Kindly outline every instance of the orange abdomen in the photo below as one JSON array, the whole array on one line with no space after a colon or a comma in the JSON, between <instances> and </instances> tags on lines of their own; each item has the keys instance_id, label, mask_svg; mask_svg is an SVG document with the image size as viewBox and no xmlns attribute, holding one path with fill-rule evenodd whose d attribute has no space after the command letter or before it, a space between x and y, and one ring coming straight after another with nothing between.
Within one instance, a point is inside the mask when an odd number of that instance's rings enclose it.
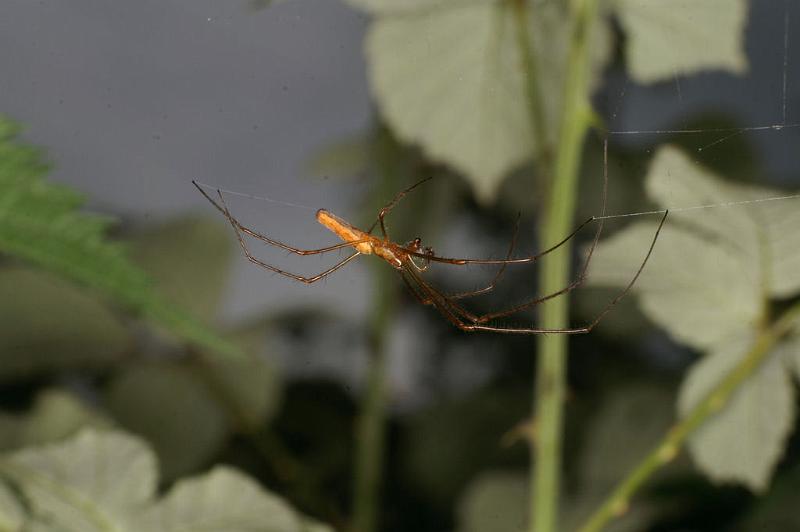
<instances>
[{"instance_id":1,"label":"orange abdomen","mask_svg":"<svg viewBox=\"0 0 800 532\"><path fill-rule=\"evenodd\" d=\"M334 233L345 242L359 242L353 243L353 247L359 252L363 254L371 254L373 250L371 243L376 238L358 229L324 209L319 209L316 215L317 221Z\"/></svg>"}]
</instances>

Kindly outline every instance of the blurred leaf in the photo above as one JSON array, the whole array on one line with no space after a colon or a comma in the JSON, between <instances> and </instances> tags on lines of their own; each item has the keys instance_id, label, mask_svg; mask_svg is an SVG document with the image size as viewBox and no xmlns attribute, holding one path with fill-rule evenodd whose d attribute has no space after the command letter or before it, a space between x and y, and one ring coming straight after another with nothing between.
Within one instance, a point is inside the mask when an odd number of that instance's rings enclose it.
<instances>
[{"instance_id":1,"label":"blurred leaf","mask_svg":"<svg viewBox=\"0 0 800 532\"><path fill-rule=\"evenodd\" d=\"M672 424L674 415L674 394L652 383L633 385L615 389L600 407L591 423L584 445L580 466L581 485L585 488L581 495L594 498L606 496L625 474L647 454L661 439L665 431ZM624 453L619 447L624 440Z\"/></svg>"},{"instance_id":2,"label":"blurred leaf","mask_svg":"<svg viewBox=\"0 0 800 532\"><path fill-rule=\"evenodd\" d=\"M228 424L224 413L210 395L208 389L183 368L164 364L151 363L130 367L114 379L108 388L108 408L119 423L150 441L159 457L162 475L167 480L195 470L208 462L214 454L218 452L228 434Z\"/></svg>"},{"instance_id":3,"label":"blurred leaf","mask_svg":"<svg viewBox=\"0 0 800 532\"><path fill-rule=\"evenodd\" d=\"M38 445L62 440L76 433L81 429L88 427L100 429L106 429L111 427L111 422L90 408L73 395L62 390L50 389L39 394L31 412L25 417L20 440L22 445Z\"/></svg>"},{"instance_id":4,"label":"blurred leaf","mask_svg":"<svg viewBox=\"0 0 800 532\"><path fill-rule=\"evenodd\" d=\"M503 460L509 461L523 450L521 446L511 449L502 448L501 437L526 417L527 394L521 390L485 389L471 396L449 404L441 404L418 414L409 422L404 469L414 487L441 503L455 497L478 471Z\"/></svg>"},{"instance_id":5,"label":"blurred leaf","mask_svg":"<svg viewBox=\"0 0 800 532\"><path fill-rule=\"evenodd\" d=\"M48 273L20 268L0 269L0 362L0 379L20 378L32 374L89 366L102 366L118 360L131 346L131 336L109 309L83 290Z\"/></svg>"},{"instance_id":6,"label":"blurred leaf","mask_svg":"<svg viewBox=\"0 0 800 532\"><path fill-rule=\"evenodd\" d=\"M517 42L514 13L509 2L488 2L418 1L400 3L377 0L350 0L354 5L374 11L375 17L366 42L371 84L382 114L402 141L420 145L431 158L449 164L467 177L477 197L483 201L492 200L505 174L526 161L535 142L551 142L558 133L554 125L560 108L569 25L567 17L558 3L541 3L530 13L530 34L536 54L539 91L551 138L535 140L530 126L522 64ZM598 23L595 33L593 72L598 74L607 60L610 49L607 27Z\"/></svg>"},{"instance_id":7,"label":"blurred leaf","mask_svg":"<svg viewBox=\"0 0 800 532\"><path fill-rule=\"evenodd\" d=\"M800 289L800 249L797 244L800 215L796 199L781 202L769 201L726 208L686 210L671 213L648 264L634 290L638 294L645 314L680 340L700 350L711 347L745 325L755 326L760 319L767 296L785 297ZM662 207L686 207L763 199L782 195L780 191L727 183L694 164L685 155L673 148L664 147L657 154L646 179L647 194ZM625 286L643 257L655 232L655 222L636 223L600 244L590 266L589 283L594 285Z\"/></svg>"},{"instance_id":8,"label":"blurred leaf","mask_svg":"<svg viewBox=\"0 0 800 532\"><path fill-rule=\"evenodd\" d=\"M132 244L132 256L154 280L155 287L168 298L207 322L212 321L216 314L230 270L232 249L226 224L204 218L187 217L178 219L143 232L134 237Z\"/></svg>"},{"instance_id":9,"label":"blurred leaf","mask_svg":"<svg viewBox=\"0 0 800 532\"><path fill-rule=\"evenodd\" d=\"M458 506L458 532L520 532L527 530L526 523L528 519L528 476L520 473L487 472L470 483Z\"/></svg>"},{"instance_id":10,"label":"blurred leaf","mask_svg":"<svg viewBox=\"0 0 800 532\"><path fill-rule=\"evenodd\" d=\"M25 511L22 505L18 500L16 496L5 482L0 481L0 530L5 531L15 531L22 530L22 524L25 518Z\"/></svg>"},{"instance_id":11,"label":"blurred leaf","mask_svg":"<svg viewBox=\"0 0 800 532\"><path fill-rule=\"evenodd\" d=\"M21 530L16 524L23 519L15 494L0 484L0 524L5 520L14 527L8 529L36 532L70 531L167 532L187 531L228 532L302 532L307 531L328 532L332 529L299 515L281 499L261 489L256 482L230 468L218 467L203 476L181 481L160 501L154 500L156 481L155 455L139 439L117 432L97 432L88 430L61 444L29 448L6 456L0 463L0 472L13 481L17 489L24 495L33 515L27 517Z\"/></svg>"},{"instance_id":12,"label":"blurred leaf","mask_svg":"<svg viewBox=\"0 0 800 532\"><path fill-rule=\"evenodd\" d=\"M665 430L673 423L674 394L664 388L651 383L634 385L614 389L598 410L586 436L579 465L579 489L568 496L565 501L565 511L562 519L564 530L575 530L604 500L625 475L662 439ZM615 520L610 530L643 530L647 522L652 518L653 508L649 503L640 501L620 519Z\"/></svg>"},{"instance_id":13,"label":"blurred leaf","mask_svg":"<svg viewBox=\"0 0 800 532\"><path fill-rule=\"evenodd\" d=\"M672 79L675 75L690 75L705 69L727 70L737 74L743 74L747 68L747 59L744 45L748 6L746 0L706 0L699 2L692 0L615 0L615 9L626 35L626 51L629 72L636 81L646 83Z\"/></svg>"},{"instance_id":14,"label":"blurred leaf","mask_svg":"<svg viewBox=\"0 0 800 532\"><path fill-rule=\"evenodd\" d=\"M106 239L105 234L110 222L107 218L78 212L84 201L82 196L67 187L46 182L41 178L48 170L39 151L15 141L19 128L8 120L0 117L0 250L51 270L64 277L88 286L98 291L110 300L142 314L159 323L181 338L225 354L232 354L236 351L224 340L183 312L164 301L154 292L146 275L129 261L121 245Z\"/></svg>"},{"instance_id":15,"label":"blurred leaf","mask_svg":"<svg viewBox=\"0 0 800 532\"><path fill-rule=\"evenodd\" d=\"M8 413L0 412L0 451L5 451L14 449L18 447L21 434L24 426L24 421L21 416L13 415Z\"/></svg>"},{"instance_id":16,"label":"blurred leaf","mask_svg":"<svg viewBox=\"0 0 800 532\"><path fill-rule=\"evenodd\" d=\"M225 467L217 467L202 476L179 481L161 501L142 514L137 520L135 529L157 532L178 532L189 531L220 532L299 532L303 530L300 518L285 501L261 489L257 483L235 470Z\"/></svg>"},{"instance_id":17,"label":"blurred leaf","mask_svg":"<svg viewBox=\"0 0 800 532\"><path fill-rule=\"evenodd\" d=\"M0 470L15 482L36 514L46 517L50 525L49 530L65 530L86 532L116 530L127 530L127 520L140 511L143 505L150 501L156 486L156 461L142 441L117 433L104 433L87 430L67 442L26 449L11 454L0 463Z\"/></svg>"},{"instance_id":18,"label":"blurred leaf","mask_svg":"<svg viewBox=\"0 0 800 532\"><path fill-rule=\"evenodd\" d=\"M758 284L743 282L748 273L737 254L714 241L704 238L696 232L668 223L662 230L650 260L634 288L644 313L678 340L691 346L702 349L712 346L743 326L754 325L760 316L762 303ZM602 241L598 246L590 265L589 284L597 286L623 286L629 282L644 257L657 228L657 223L639 222Z\"/></svg>"},{"instance_id":19,"label":"blurred leaf","mask_svg":"<svg viewBox=\"0 0 800 532\"><path fill-rule=\"evenodd\" d=\"M785 205L767 201L727 208L683 210L675 212L664 228L652 256L635 288L645 314L681 341L710 353L693 369L684 382L679 405L684 414L727 375L746 354L761 326L770 297L786 297L800 288L799 273L793 266L800 263L800 248L795 244L800 217L790 206L791 199ZM690 440L689 448L698 465L715 481L741 481L757 492L765 488L780 456L794 418L794 397L786 366L798 349L785 340L775 348L766 361L741 387L723 411L706 423ZM663 207L734 203L780 196L779 191L726 183L696 165L676 149L666 147L657 153L646 181L648 195ZM625 286L653 238L655 223L637 223L600 244L590 267L590 284Z\"/></svg>"},{"instance_id":20,"label":"blurred leaf","mask_svg":"<svg viewBox=\"0 0 800 532\"><path fill-rule=\"evenodd\" d=\"M786 344L780 344L776 350L735 393L723 410L705 423L689 440L689 449L694 459L707 475L717 482L733 481L742 482L755 491L763 491L767 486L776 465L781 456L794 422L794 389L786 371L783 350ZM720 344L693 367L683 384L680 394L679 409L683 416L710 392L723 376L738 364L752 346L753 334L745 331Z\"/></svg>"},{"instance_id":21,"label":"blurred leaf","mask_svg":"<svg viewBox=\"0 0 800 532\"><path fill-rule=\"evenodd\" d=\"M264 351L266 327L262 321L238 330L230 334L231 339L239 345L246 356L239 359L224 360L212 358L205 361L203 372L204 379L213 389L216 394L221 395L227 405L234 410L237 420L243 424L246 430L256 430L269 421L278 410L283 391L282 384L277 368L266 357Z\"/></svg>"}]
</instances>

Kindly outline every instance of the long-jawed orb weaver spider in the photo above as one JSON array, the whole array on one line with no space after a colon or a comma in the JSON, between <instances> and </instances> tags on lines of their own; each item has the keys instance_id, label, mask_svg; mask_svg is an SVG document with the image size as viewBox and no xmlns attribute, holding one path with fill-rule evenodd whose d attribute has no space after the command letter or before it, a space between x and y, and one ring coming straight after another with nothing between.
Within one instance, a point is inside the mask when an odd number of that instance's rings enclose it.
<instances>
[{"instance_id":1,"label":"long-jawed orb weaver spider","mask_svg":"<svg viewBox=\"0 0 800 532\"><path fill-rule=\"evenodd\" d=\"M249 261L265 269L307 284L319 281L347 264L360 255L374 254L387 262L399 273L411 292L420 303L433 306L453 325L464 331L488 331L510 334L580 334L590 332L613 307L632 289L651 255L668 214L665 210L647 252L634 275L622 291L608 303L590 323L580 327L557 329L530 327L515 327L489 324L495 320L516 314L546 301L568 293L577 288L584 282L589 264L603 228L604 215L586 220L561 241L538 254L519 258L511 258L517 235L515 230L506 259L473 259L440 257L429 247L423 247L421 239L417 238L403 245L393 242L387 234L384 219L404 196L431 178L427 178L402 191L380 210L378 217L367 232L359 229L324 209L317 210L316 220L338 236L343 242L319 249L305 250L296 248L263 235L241 224L230 212L221 191L217 189L218 203L193 180L195 186L227 219L233 228L243 252ZM502 310L483 314L471 313L458 301L492 291L508 265L532 263L565 244L586 226L595 221L600 221L577 278L557 292L533 298ZM301 256L321 254L350 247L354 252L318 275L307 277L284 271L253 256L245 242L244 235ZM460 266L471 264L496 265L501 266L489 284L476 290L454 294L446 294L430 285L420 274L428 268L431 262ZM605 212L608 177L604 175L603 198L603 215ZM379 225L383 237L375 236L371 233Z\"/></svg>"}]
</instances>

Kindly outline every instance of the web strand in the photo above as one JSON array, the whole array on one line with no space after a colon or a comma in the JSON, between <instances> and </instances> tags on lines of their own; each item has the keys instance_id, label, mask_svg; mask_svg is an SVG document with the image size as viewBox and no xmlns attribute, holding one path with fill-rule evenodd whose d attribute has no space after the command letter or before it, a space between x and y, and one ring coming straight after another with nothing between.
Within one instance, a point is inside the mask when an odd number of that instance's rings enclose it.
<instances>
[{"instance_id":1,"label":"web strand","mask_svg":"<svg viewBox=\"0 0 800 532\"><path fill-rule=\"evenodd\" d=\"M594 217L595 220L600 220L622 218L651 215L663 215L667 210L671 213L717 208L738 206L783 200L800 199L800 193L788 195L778 196L748 200L726 202L685 207L656 210L644 211L629 213L606 215Z\"/></svg>"},{"instance_id":2,"label":"web strand","mask_svg":"<svg viewBox=\"0 0 800 532\"><path fill-rule=\"evenodd\" d=\"M229 195L248 198L291 207L315 211L318 210L316 207L277 200L269 197L253 195L226 189L204 183L198 181L194 181L200 186Z\"/></svg>"}]
</instances>

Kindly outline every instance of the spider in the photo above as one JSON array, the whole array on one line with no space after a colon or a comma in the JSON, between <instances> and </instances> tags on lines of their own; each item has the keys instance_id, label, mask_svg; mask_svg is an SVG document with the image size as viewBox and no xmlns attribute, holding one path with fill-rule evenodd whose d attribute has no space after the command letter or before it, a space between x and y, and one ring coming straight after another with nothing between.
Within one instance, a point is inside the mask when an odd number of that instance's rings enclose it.
<instances>
[{"instance_id":1,"label":"spider","mask_svg":"<svg viewBox=\"0 0 800 532\"><path fill-rule=\"evenodd\" d=\"M343 242L323 248L306 250L296 248L259 233L241 224L230 212L221 191L217 189L218 203L196 181L192 182L205 198L225 216L233 228L243 252L249 261L262 268L310 285L335 272L359 256L373 254L390 264L400 275L412 294L421 304L434 307L450 323L463 331L488 331L510 334L580 334L590 332L601 320L632 288L645 267L669 212L664 212L645 256L629 283L600 312L591 322L584 326L560 329L491 325L495 320L516 314L546 301L568 293L577 288L584 282L589 264L603 228L604 216L590 217L559 242L538 254L519 258L512 258L517 235L518 219L506 259L447 258L436 255L432 248L423 246L419 237L403 245L393 242L388 236L384 220L401 199L431 178L426 178L400 192L380 210L377 219L366 232L324 209L317 210L316 217L318 222L338 236ZM566 286L552 293L534 298L501 310L484 314L476 314L466 309L459 300L487 293L494 289L508 265L533 263L568 242L585 227L595 221L600 221L582 267L576 278ZM352 247L354 252L319 274L307 277L282 270L253 256L246 243L243 234L300 256L316 255ZM487 285L475 290L453 294L446 294L430 285L420 274L428 269L432 262L458 266L476 264L501 266ZM603 214L606 206L607 176L604 176L603 199ZM383 237L375 236L371 233L379 226Z\"/></svg>"}]
</instances>

